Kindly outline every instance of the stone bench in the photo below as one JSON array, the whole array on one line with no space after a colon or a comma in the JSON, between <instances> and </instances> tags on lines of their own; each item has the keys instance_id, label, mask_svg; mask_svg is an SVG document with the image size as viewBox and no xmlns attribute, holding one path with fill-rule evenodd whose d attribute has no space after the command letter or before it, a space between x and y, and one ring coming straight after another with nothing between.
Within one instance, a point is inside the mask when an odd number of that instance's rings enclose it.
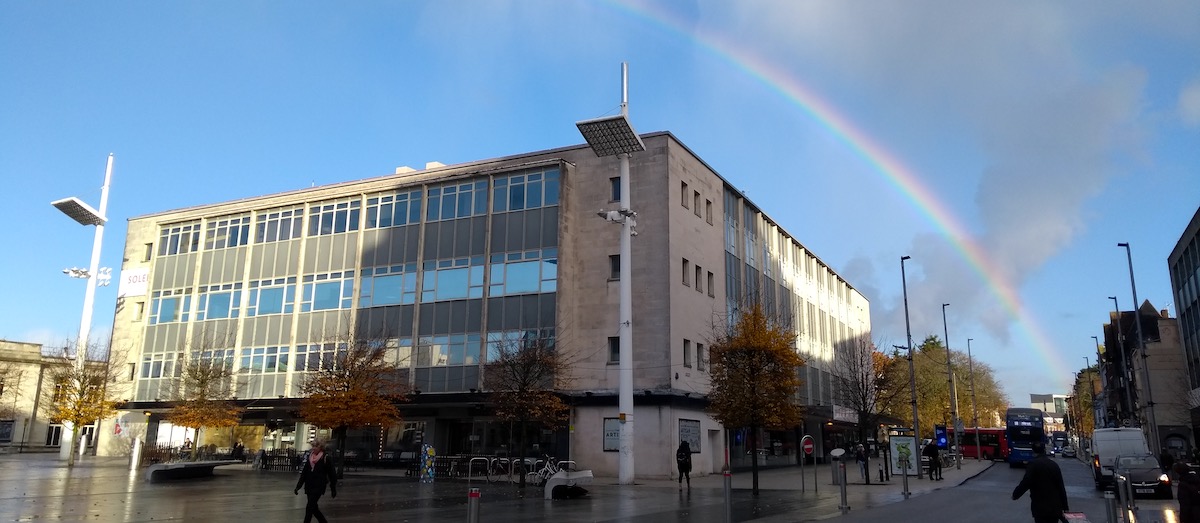
<instances>
[{"instance_id":1,"label":"stone bench","mask_svg":"<svg viewBox=\"0 0 1200 523\"><path fill-rule=\"evenodd\" d=\"M562 485L576 485L583 486L592 484L594 478L592 470L561 470L548 478L544 487L544 499L553 499L552 492L555 486Z\"/></svg>"},{"instance_id":2,"label":"stone bench","mask_svg":"<svg viewBox=\"0 0 1200 523\"><path fill-rule=\"evenodd\" d=\"M155 482L178 479L186 479L213 476L215 467L241 463L236 460L220 460L218 461L205 461L160 463L152 465L146 470L145 479L149 482Z\"/></svg>"}]
</instances>

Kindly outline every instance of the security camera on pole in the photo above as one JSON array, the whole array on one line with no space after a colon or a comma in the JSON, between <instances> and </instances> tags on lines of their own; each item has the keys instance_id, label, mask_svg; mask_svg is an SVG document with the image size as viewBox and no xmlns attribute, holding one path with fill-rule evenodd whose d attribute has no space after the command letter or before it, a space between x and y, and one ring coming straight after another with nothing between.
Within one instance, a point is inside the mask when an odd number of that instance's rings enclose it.
<instances>
[{"instance_id":1,"label":"security camera on pole","mask_svg":"<svg viewBox=\"0 0 1200 523\"><path fill-rule=\"evenodd\" d=\"M628 120L627 93L627 64L622 63L622 94L621 111L620 115L577 122L578 129L598 157L617 156L619 160L620 206L617 211L602 211L598 213L605 220L622 224L619 255L620 271L619 293L620 299L618 324L619 340L618 408L620 424L618 482L623 485L632 484L634 479L633 352L631 238L637 234L634 230L636 213L631 210L629 158L632 153L646 150L644 144Z\"/></svg>"}]
</instances>

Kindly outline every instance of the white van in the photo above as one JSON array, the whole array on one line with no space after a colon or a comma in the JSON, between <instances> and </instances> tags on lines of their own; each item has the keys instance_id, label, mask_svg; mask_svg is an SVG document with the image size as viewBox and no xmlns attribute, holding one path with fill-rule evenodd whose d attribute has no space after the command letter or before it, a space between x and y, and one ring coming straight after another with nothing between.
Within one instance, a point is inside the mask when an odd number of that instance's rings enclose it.
<instances>
[{"instance_id":1,"label":"white van","mask_svg":"<svg viewBox=\"0 0 1200 523\"><path fill-rule=\"evenodd\" d=\"M1137 428L1103 428L1094 430L1092 441L1092 463L1096 489L1102 489L1115 484L1113 473L1113 469L1115 458L1120 455L1150 455L1149 449L1141 429Z\"/></svg>"}]
</instances>

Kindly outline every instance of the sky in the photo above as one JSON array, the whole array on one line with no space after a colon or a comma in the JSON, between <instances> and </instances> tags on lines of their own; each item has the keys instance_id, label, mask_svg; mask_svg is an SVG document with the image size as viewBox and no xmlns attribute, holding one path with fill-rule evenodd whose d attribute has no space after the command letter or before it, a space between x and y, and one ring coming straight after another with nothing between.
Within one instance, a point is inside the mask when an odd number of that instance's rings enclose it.
<instances>
[{"instance_id":1,"label":"sky","mask_svg":"<svg viewBox=\"0 0 1200 523\"><path fill-rule=\"evenodd\" d=\"M60 346L78 334L85 284L61 271L88 265L94 231L67 218L48 202L73 195L98 208L107 155L115 154L101 262L118 277L127 219L146 214L381 175L434 160L448 165L584 143L573 123L618 111L621 62L629 63L629 117L639 132L669 131L870 300L873 338L882 347L905 344L904 284L914 342L948 331L950 346L992 367L1013 405L1027 405L1030 393L1066 393L1076 371L1092 362L1115 295L1124 311L1133 303L1129 263L1118 242L1129 242L1138 298L1175 315L1166 260L1200 203L1200 11L1192 2L839 0L661 1L447 0L424 2L208 2L0 3L0 190L7 255L0 258L0 339ZM97 290L92 339L111 332L116 284Z\"/></svg>"}]
</instances>

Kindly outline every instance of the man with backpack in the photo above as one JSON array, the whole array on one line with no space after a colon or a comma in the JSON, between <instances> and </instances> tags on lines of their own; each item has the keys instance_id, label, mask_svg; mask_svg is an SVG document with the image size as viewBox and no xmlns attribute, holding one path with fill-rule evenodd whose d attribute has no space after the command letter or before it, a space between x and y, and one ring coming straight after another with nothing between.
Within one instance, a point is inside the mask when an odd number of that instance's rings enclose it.
<instances>
[{"instance_id":1,"label":"man with backpack","mask_svg":"<svg viewBox=\"0 0 1200 523\"><path fill-rule=\"evenodd\" d=\"M679 487L682 491L684 479L686 478L689 491L690 489L690 471L692 466L690 445L686 441L682 441L676 453L677 468L679 473Z\"/></svg>"}]
</instances>

